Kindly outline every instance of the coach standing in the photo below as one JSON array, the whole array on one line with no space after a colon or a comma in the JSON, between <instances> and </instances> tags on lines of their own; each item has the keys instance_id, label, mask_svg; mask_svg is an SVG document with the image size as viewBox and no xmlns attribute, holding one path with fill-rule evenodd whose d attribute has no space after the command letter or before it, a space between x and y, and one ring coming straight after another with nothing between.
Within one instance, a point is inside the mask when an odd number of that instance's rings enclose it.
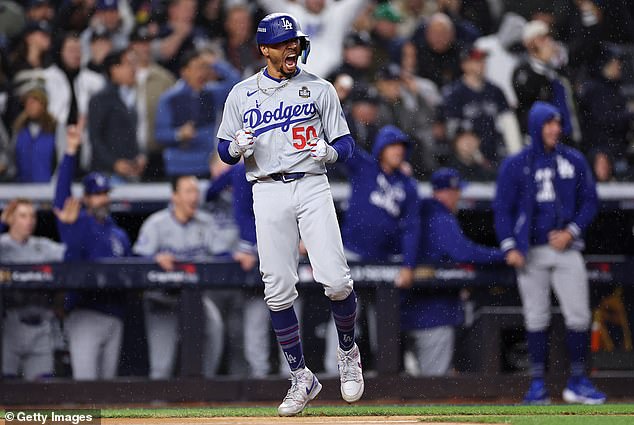
<instances>
[{"instance_id":1,"label":"coach standing","mask_svg":"<svg viewBox=\"0 0 634 425\"><path fill-rule=\"evenodd\" d=\"M496 233L508 264L516 268L520 295L522 301L531 369L532 383L523 402L531 404L542 404L550 402L544 383L544 373L548 342L547 330L551 317L550 291L551 285L561 306L567 330L566 342L571 368L571 376L563 393L564 400L571 403L600 404L605 402L605 395L597 390L586 376L586 357L589 344L588 337L590 318L588 279L583 258L580 251L584 246L582 235L597 213L597 193L590 168L580 152L559 142L562 132L561 115L558 109L549 103L539 101L534 103L529 112L528 127L531 143L519 153L505 160L500 169L494 205Z\"/></svg>"}]
</instances>

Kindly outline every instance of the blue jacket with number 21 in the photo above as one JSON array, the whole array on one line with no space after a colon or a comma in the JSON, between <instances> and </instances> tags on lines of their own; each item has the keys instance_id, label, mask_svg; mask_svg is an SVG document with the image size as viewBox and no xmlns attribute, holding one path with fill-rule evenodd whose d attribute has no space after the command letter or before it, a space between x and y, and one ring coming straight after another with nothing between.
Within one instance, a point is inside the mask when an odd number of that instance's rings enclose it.
<instances>
[{"instance_id":1,"label":"blue jacket with number 21","mask_svg":"<svg viewBox=\"0 0 634 425\"><path fill-rule=\"evenodd\" d=\"M548 233L553 230L568 229L574 237L572 249L583 249L584 245L582 235L592 221L597 211L598 203L596 187L589 165L581 153L575 149L558 142L551 152L545 151L542 136L542 129L547 122L560 117L559 109L548 103L539 101L534 103L529 113L528 128L532 143L517 154L506 159L501 166L498 176L496 193L493 205L496 231L501 248L505 252L515 248L525 254L531 246L548 244Z\"/></svg>"}]
</instances>

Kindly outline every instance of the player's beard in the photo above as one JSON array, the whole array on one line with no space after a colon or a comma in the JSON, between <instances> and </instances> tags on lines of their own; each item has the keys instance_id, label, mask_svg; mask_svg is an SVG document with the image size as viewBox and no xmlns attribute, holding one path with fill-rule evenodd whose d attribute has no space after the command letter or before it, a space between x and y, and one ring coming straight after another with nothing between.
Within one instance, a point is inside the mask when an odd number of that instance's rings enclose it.
<instances>
[{"instance_id":1,"label":"player's beard","mask_svg":"<svg viewBox=\"0 0 634 425\"><path fill-rule=\"evenodd\" d=\"M97 221L103 222L109 216L110 212L110 205L105 205L101 206L92 208L89 210L91 215L93 215Z\"/></svg>"}]
</instances>

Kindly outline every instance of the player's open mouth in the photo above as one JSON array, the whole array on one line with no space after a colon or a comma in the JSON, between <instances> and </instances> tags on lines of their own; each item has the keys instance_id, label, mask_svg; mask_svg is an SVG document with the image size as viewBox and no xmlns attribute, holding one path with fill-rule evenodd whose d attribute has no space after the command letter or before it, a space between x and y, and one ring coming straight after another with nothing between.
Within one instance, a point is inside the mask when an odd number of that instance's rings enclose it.
<instances>
[{"instance_id":1,"label":"player's open mouth","mask_svg":"<svg viewBox=\"0 0 634 425\"><path fill-rule=\"evenodd\" d=\"M293 53L290 53L284 60L284 62L287 68L293 69L296 67L297 63L297 54Z\"/></svg>"}]
</instances>

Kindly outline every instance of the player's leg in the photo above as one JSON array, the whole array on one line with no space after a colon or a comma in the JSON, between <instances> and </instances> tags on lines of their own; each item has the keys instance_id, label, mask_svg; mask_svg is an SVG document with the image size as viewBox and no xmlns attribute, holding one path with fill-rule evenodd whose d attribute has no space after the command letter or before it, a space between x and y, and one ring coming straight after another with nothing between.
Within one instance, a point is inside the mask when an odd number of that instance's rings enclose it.
<instances>
[{"instance_id":1,"label":"player's leg","mask_svg":"<svg viewBox=\"0 0 634 425\"><path fill-rule=\"evenodd\" d=\"M359 400L364 390L360 353L355 341L355 333L357 300L345 255L338 222L329 184L325 175L307 177L296 182L299 196L298 208L299 230L309 256L315 280L324 286L325 294L330 298L332 313L339 340L339 347L337 352L338 364L341 380L341 393L345 401L352 402Z\"/></svg>"},{"instance_id":2,"label":"player's leg","mask_svg":"<svg viewBox=\"0 0 634 425\"><path fill-rule=\"evenodd\" d=\"M570 402L579 402L589 404L599 404L605 402L605 395L597 390L586 377L587 357L589 346L589 331L591 316L588 279L584 261L581 253L575 250L569 250L555 253L558 259L553 272L553 288L560 304L567 330L566 339L567 350L570 362L570 372L571 376L567 386L563 393L564 400Z\"/></svg>"},{"instance_id":3,"label":"player's leg","mask_svg":"<svg viewBox=\"0 0 634 425\"><path fill-rule=\"evenodd\" d=\"M203 376L208 378L216 375L219 367L224 349L224 321L221 313L217 306L212 300L207 292L203 296L203 309L205 320L204 330L205 328L203 356Z\"/></svg>"},{"instance_id":4,"label":"player's leg","mask_svg":"<svg viewBox=\"0 0 634 425\"><path fill-rule=\"evenodd\" d=\"M27 326L28 330L23 336L28 348L24 354L23 369L24 378L28 380L33 380L44 377L49 377L53 376L54 366L53 343L53 337L51 323L48 315L43 312L43 319L40 324Z\"/></svg>"},{"instance_id":5,"label":"player's leg","mask_svg":"<svg viewBox=\"0 0 634 425\"><path fill-rule=\"evenodd\" d=\"M27 326L23 324L19 321L18 311L15 309L9 309L3 322L2 345L2 373L5 378L17 378L20 369L21 359L20 355L23 345L23 336L24 332L23 328Z\"/></svg>"},{"instance_id":6,"label":"player's leg","mask_svg":"<svg viewBox=\"0 0 634 425\"><path fill-rule=\"evenodd\" d=\"M173 373L175 364L178 341L178 299L168 295L161 291L146 291L144 295L143 305L147 342L148 346L149 376L152 379L167 379L171 377Z\"/></svg>"},{"instance_id":7,"label":"player's leg","mask_svg":"<svg viewBox=\"0 0 634 425\"><path fill-rule=\"evenodd\" d=\"M550 401L545 389L544 380L545 367L548 349L548 329L551 315L550 284L551 274L550 270L553 260L547 247L541 246L530 249L526 261L526 266L517 273L518 288L521 298L526 332L526 336L530 362L531 387L525 397L524 402L532 404L542 404Z\"/></svg>"},{"instance_id":8,"label":"player's leg","mask_svg":"<svg viewBox=\"0 0 634 425\"><path fill-rule=\"evenodd\" d=\"M117 376L121 349L123 340L123 320L116 316L98 313L101 317L102 323L99 327L102 339L101 362L100 368L101 372L100 378L105 379L112 379Z\"/></svg>"},{"instance_id":9,"label":"player's leg","mask_svg":"<svg viewBox=\"0 0 634 425\"><path fill-rule=\"evenodd\" d=\"M96 329L101 323L98 317L97 319L93 311L85 309L76 309L71 312L66 319L64 328L68 336L69 349L73 378L77 380L96 380L98 377L98 359L100 352L100 348L101 340L97 338Z\"/></svg>"},{"instance_id":10,"label":"player's leg","mask_svg":"<svg viewBox=\"0 0 634 425\"><path fill-rule=\"evenodd\" d=\"M279 344L284 352L288 364L291 370L291 387L278 410L279 415L290 416L298 414L321 390L321 385L315 376L305 365L300 336L299 323L292 303L297 297L296 284L298 280L297 268L299 259L299 234L297 226L294 183L273 182L256 183L253 188L254 210L256 221L256 231L261 274L264 284L265 301L270 311L271 322Z\"/></svg>"},{"instance_id":11,"label":"player's leg","mask_svg":"<svg viewBox=\"0 0 634 425\"><path fill-rule=\"evenodd\" d=\"M244 341L244 355L249 366L251 376L257 378L263 378L270 374L270 366L269 357L271 348L269 335L270 331L269 322L269 313L265 303L260 296L249 292L245 296L245 300L243 313L244 317L243 329Z\"/></svg>"},{"instance_id":12,"label":"player's leg","mask_svg":"<svg viewBox=\"0 0 634 425\"><path fill-rule=\"evenodd\" d=\"M445 375L449 372L452 362L454 350L455 338L455 330L453 326L440 326L431 328L414 330L408 332L408 337L412 339L414 352L418 363L421 376L441 376Z\"/></svg>"}]
</instances>

